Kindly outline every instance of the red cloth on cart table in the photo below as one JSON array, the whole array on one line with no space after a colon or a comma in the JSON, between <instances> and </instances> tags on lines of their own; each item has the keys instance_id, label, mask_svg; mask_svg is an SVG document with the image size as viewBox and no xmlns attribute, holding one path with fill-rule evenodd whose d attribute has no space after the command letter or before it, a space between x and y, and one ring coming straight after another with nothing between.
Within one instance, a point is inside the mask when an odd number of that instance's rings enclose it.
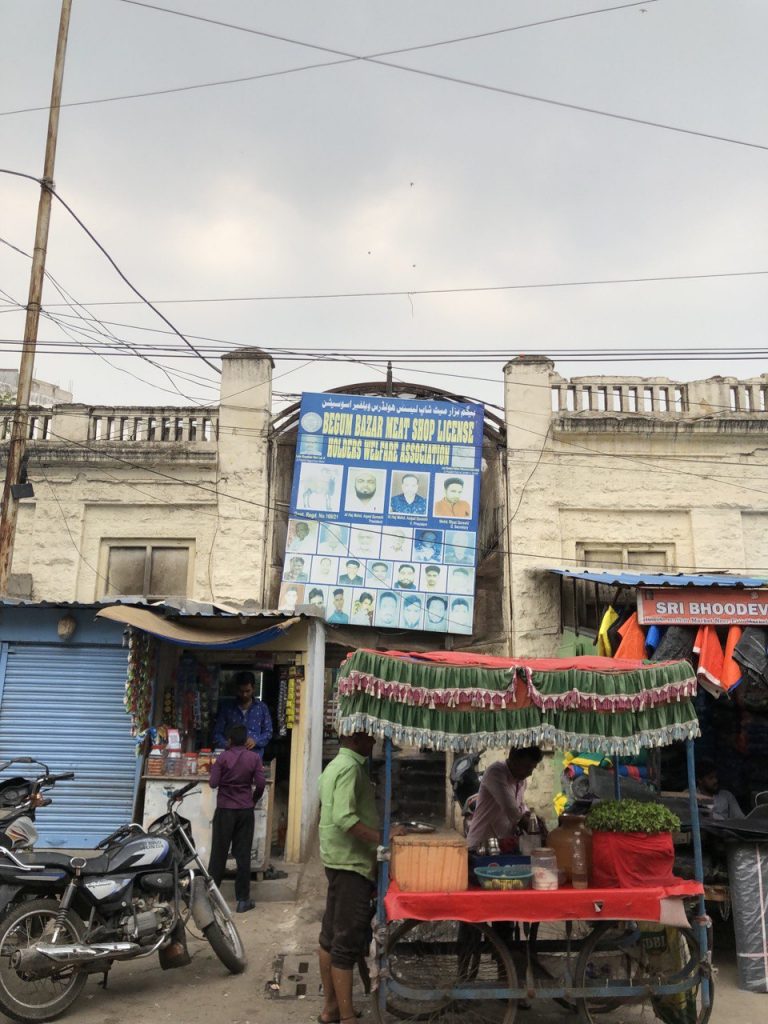
<instances>
[{"instance_id":1,"label":"red cloth on cart table","mask_svg":"<svg viewBox=\"0 0 768 1024\"><path fill-rule=\"evenodd\" d=\"M568 886L552 891L519 890L515 891L491 891L478 889L449 893L403 893L393 881L385 897L386 916L389 921L412 919L425 921L456 920L475 923L498 921L532 922L562 920L619 920L660 921L671 924L679 923L683 897L697 896L703 892L703 886L697 882L680 880L673 885L624 889L594 889L576 890Z\"/></svg>"},{"instance_id":2,"label":"red cloth on cart table","mask_svg":"<svg viewBox=\"0 0 768 1024\"><path fill-rule=\"evenodd\" d=\"M671 833L667 832L657 834L600 832L594 832L592 836L592 859L591 880L597 888L661 886L673 885L679 880L674 875L674 846Z\"/></svg>"}]
</instances>

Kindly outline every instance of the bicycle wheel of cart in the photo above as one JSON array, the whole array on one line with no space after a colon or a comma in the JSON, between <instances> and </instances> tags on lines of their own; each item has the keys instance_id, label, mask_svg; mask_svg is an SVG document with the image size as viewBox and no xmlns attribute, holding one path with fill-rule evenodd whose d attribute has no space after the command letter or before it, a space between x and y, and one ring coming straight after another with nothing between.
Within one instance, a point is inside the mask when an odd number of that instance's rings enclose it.
<instances>
[{"instance_id":1,"label":"bicycle wheel of cart","mask_svg":"<svg viewBox=\"0 0 768 1024\"><path fill-rule=\"evenodd\" d=\"M575 969L574 987L594 989L594 995L575 1000L582 1024L642 1024L660 1020L663 1024L707 1024L712 1009L713 987L709 978L709 1006L703 1006L702 981L703 977L699 944L691 931L652 923L611 922L600 925L584 942ZM686 983L685 991L667 995L654 994L654 987ZM612 990L631 988L637 993L612 995Z\"/></svg>"},{"instance_id":2,"label":"bicycle wheel of cart","mask_svg":"<svg viewBox=\"0 0 768 1024\"><path fill-rule=\"evenodd\" d=\"M566 984L569 971L572 984L575 975L577 959L584 942L594 929L594 922L574 920L572 921L542 921L531 925L529 937L530 958L537 986L546 987L553 987ZM576 1010L575 1001L563 997L554 999L560 1005L571 1012Z\"/></svg>"},{"instance_id":3,"label":"bicycle wheel of cart","mask_svg":"<svg viewBox=\"0 0 768 1024\"><path fill-rule=\"evenodd\" d=\"M511 989L517 988L517 975L509 951L488 926L450 921L430 922L405 921L391 928L386 947L390 979L425 994L424 1000L388 993L384 1009L380 1006L378 993L374 992L372 998L373 1020L381 1024L513 1024L518 1001L513 998L482 998L482 988ZM446 993L457 987L476 990L481 997L476 999L457 999Z\"/></svg>"}]
</instances>

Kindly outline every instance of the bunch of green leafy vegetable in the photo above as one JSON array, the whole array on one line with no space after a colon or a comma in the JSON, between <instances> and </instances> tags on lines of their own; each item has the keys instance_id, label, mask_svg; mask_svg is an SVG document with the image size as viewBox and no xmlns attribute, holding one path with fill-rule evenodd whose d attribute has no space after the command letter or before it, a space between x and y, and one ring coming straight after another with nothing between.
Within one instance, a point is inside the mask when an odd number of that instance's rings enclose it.
<instances>
[{"instance_id":1,"label":"bunch of green leafy vegetable","mask_svg":"<svg viewBox=\"0 0 768 1024\"><path fill-rule=\"evenodd\" d=\"M586 825L593 832L644 833L653 834L679 831L681 827L680 819L667 808L657 803L625 799L617 801L603 801L593 806L586 818Z\"/></svg>"}]
</instances>

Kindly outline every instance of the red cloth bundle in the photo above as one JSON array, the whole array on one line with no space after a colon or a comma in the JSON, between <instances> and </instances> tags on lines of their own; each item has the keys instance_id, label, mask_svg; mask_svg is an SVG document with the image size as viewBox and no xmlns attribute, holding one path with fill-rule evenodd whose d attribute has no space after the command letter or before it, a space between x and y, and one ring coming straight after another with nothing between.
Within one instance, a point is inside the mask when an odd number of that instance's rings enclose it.
<instances>
[{"instance_id":1,"label":"red cloth bundle","mask_svg":"<svg viewBox=\"0 0 768 1024\"><path fill-rule=\"evenodd\" d=\"M674 884L676 880L673 874L674 862L674 847L671 833L648 834L640 832L628 833L594 832L592 836L592 863L591 884L596 888L662 886Z\"/></svg>"}]
</instances>

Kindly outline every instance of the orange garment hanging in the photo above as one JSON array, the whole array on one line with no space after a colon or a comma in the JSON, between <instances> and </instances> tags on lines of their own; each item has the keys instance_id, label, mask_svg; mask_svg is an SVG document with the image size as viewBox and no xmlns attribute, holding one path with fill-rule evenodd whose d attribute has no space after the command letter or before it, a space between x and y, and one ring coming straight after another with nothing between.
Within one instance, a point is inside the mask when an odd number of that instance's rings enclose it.
<instances>
[{"instance_id":1,"label":"orange garment hanging","mask_svg":"<svg viewBox=\"0 0 768 1024\"><path fill-rule=\"evenodd\" d=\"M721 681L724 690L728 692L741 682L742 674L742 668L733 657L733 653L742 635L742 628L734 625L729 628L725 647L723 669Z\"/></svg>"},{"instance_id":2,"label":"orange garment hanging","mask_svg":"<svg viewBox=\"0 0 768 1024\"><path fill-rule=\"evenodd\" d=\"M698 628L692 651L698 655L697 679L699 684L711 694L716 697L722 696L723 690L722 678L724 657L723 650L714 626L703 625Z\"/></svg>"},{"instance_id":3,"label":"orange garment hanging","mask_svg":"<svg viewBox=\"0 0 768 1024\"><path fill-rule=\"evenodd\" d=\"M617 629L623 639L613 657L623 659L646 660L645 645L645 635L639 624L637 613L634 613Z\"/></svg>"}]
</instances>

